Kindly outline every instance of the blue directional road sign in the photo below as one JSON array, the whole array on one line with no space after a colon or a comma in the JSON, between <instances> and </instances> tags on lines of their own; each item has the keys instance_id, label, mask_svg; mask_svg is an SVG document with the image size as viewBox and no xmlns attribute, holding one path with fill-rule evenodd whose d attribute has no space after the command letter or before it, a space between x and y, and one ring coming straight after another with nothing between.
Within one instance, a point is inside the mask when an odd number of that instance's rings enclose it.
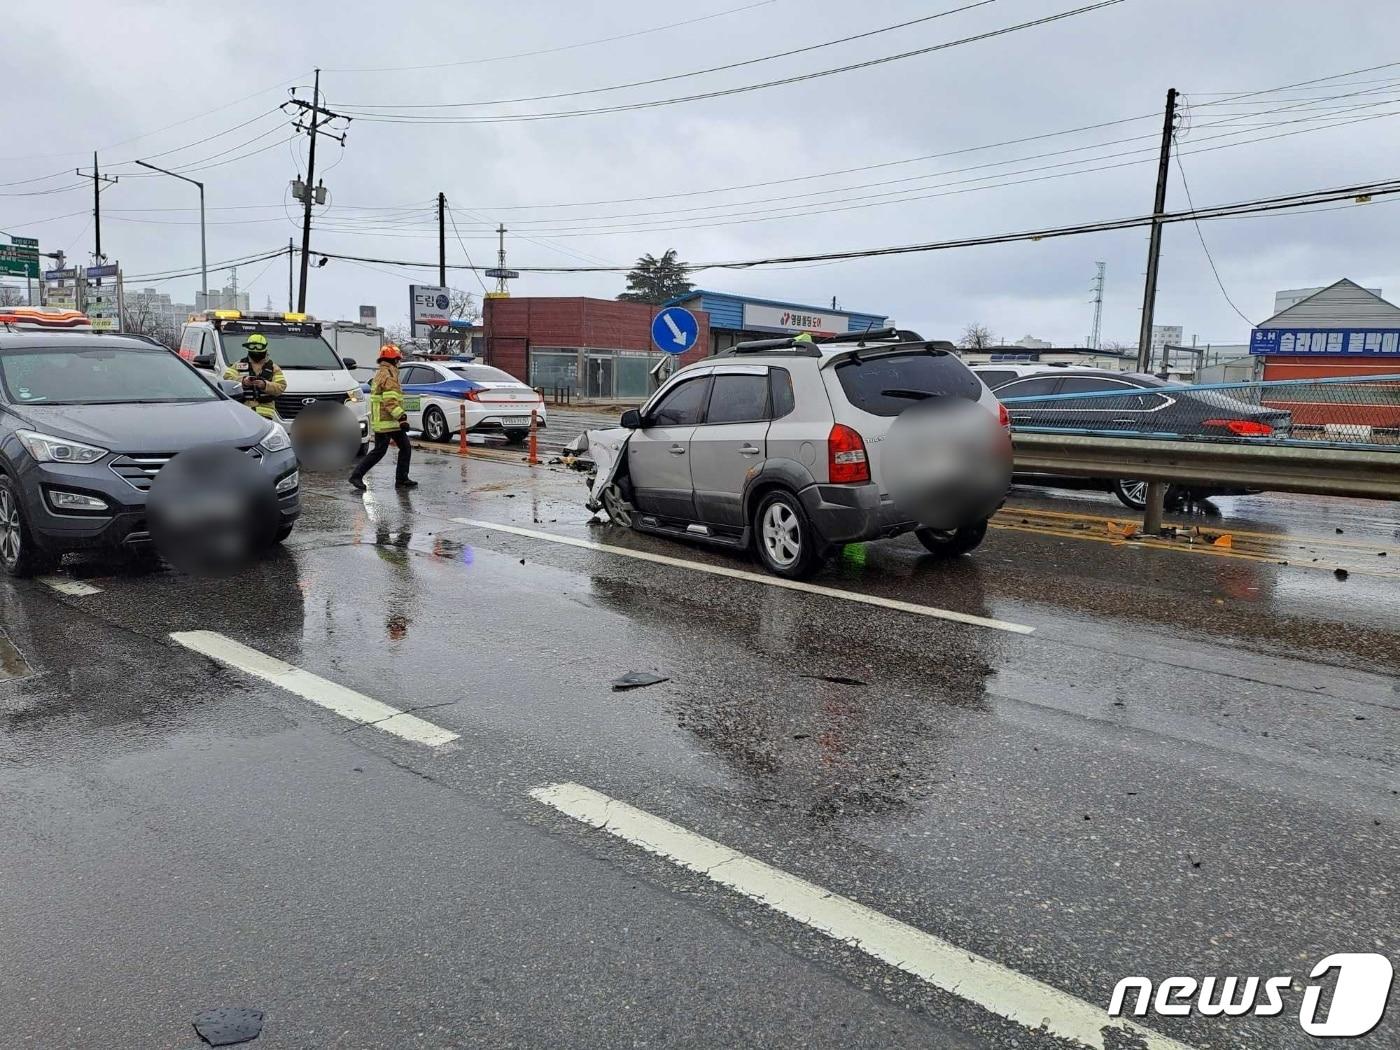
<instances>
[{"instance_id":1,"label":"blue directional road sign","mask_svg":"<svg viewBox=\"0 0 1400 1050\"><path fill-rule=\"evenodd\" d=\"M651 336L655 345L664 352L679 355L691 349L696 343L699 333L699 322L689 310L679 307L668 307L654 317L651 327Z\"/></svg>"}]
</instances>

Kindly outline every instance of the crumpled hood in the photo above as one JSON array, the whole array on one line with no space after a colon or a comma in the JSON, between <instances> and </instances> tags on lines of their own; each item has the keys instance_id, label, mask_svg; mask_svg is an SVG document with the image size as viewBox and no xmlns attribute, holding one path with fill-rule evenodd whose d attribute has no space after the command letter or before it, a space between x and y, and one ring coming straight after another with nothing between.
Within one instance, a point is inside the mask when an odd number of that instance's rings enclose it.
<instances>
[{"instance_id":1,"label":"crumpled hood","mask_svg":"<svg viewBox=\"0 0 1400 1050\"><path fill-rule=\"evenodd\" d=\"M211 444L255 445L268 431L268 421L241 404L224 400L179 404L70 405L36 405L14 406L15 412L35 431L102 447L116 453L177 453L196 446Z\"/></svg>"}]
</instances>

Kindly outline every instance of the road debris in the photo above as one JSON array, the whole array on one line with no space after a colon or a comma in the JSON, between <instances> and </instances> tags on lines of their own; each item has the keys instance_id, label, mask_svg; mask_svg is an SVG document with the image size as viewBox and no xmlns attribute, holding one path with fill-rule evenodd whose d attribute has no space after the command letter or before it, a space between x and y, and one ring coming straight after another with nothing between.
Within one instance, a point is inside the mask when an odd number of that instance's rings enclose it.
<instances>
[{"instance_id":1,"label":"road debris","mask_svg":"<svg viewBox=\"0 0 1400 1050\"><path fill-rule=\"evenodd\" d=\"M630 671L613 680L611 684L614 691L622 691L649 686L669 681L668 677L657 675L649 672L639 671Z\"/></svg>"},{"instance_id":2,"label":"road debris","mask_svg":"<svg viewBox=\"0 0 1400 1050\"><path fill-rule=\"evenodd\" d=\"M210 1046L221 1046L232 1045L250 1041L257 1038L261 1031L265 1016L262 1010L226 1007L203 1010L196 1015L192 1022L200 1038Z\"/></svg>"}]
</instances>

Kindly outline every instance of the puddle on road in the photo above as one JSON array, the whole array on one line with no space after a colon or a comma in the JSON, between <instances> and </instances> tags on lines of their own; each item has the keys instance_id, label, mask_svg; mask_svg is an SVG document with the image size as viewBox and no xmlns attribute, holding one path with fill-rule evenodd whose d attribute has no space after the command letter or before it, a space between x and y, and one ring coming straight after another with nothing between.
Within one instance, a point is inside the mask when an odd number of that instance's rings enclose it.
<instances>
[{"instance_id":1,"label":"puddle on road","mask_svg":"<svg viewBox=\"0 0 1400 1050\"><path fill-rule=\"evenodd\" d=\"M0 633L0 681L29 677L34 673L24 656L3 633Z\"/></svg>"}]
</instances>

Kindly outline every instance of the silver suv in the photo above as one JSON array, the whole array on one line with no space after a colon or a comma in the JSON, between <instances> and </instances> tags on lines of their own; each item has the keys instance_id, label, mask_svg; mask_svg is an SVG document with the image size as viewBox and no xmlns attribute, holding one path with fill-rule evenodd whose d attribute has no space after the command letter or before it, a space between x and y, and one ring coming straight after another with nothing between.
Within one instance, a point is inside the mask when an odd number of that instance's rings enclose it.
<instances>
[{"instance_id":1,"label":"silver suv","mask_svg":"<svg viewBox=\"0 0 1400 1050\"><path fill-rule=\"evenodd\" d=\"M588 505L624 527L756 552L767 569L786 578L808 576L841 544L914 532L930 551L944 556L966 553L982 542L988 518L1003 501L1009 482L1011 454L1006 410L944 342L928 342L911 332L888 329L851 336L761 340L747 343L677 371L640 410L624 412L620 429L588 432L587 446L597 468ZM973 466L928 423L937 403L957 410L959 435L974 429L977 447L991 450L992 470L985 455ZM933 498L902 499L900 478L910 475L911 461L941 462L936 483L918 491Z\"/></svg>"}]
</instances>

